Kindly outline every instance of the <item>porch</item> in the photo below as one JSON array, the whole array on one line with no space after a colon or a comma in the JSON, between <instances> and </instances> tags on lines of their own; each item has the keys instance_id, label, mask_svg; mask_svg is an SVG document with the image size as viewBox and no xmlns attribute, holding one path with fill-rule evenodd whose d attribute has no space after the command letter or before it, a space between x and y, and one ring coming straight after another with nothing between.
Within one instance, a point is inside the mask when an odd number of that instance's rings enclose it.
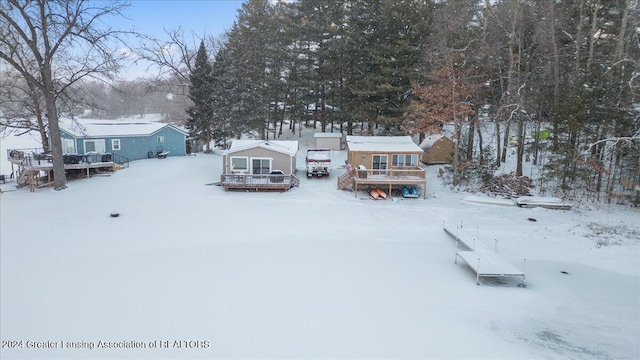
<instances>
[{"instance_id":1,"label":"porch","mask_svg":"<svg viewBox=\"0 0 640 360\"><path fill-rule=\"evenodd\" d=\"M394 189L400 190L401 186L420 186L423 191L423 198L426 198L426 170L418 167L402 168L381 170L373 169L353 169L344 173L338 177L338 189L342 190L351 185L353 185L355 195L357 198L358 189L369 189L373 187L379 187L391 194Z\"/></svg>"},{"instance_id":2,"label":"porch","mask_svg":"<svg viewBox=\"0 0 640 360\"><path fill-rule=\"evenodd\" d=\"M51 186L53 182L53 166L51 154L42 152L42 149L9 149L7 152L7 158L12 167L12 175L15 174L18 187L29 186L31 193L37 188ZM84 155L74 154L67 154L63 155L65 173L67 177L89 177L94 174L105 172L113 172L116 165L117 164L127 168L129 164L129 160L114 154L107 154L89 153ZM44 177L40 174L44 172Z\"/></svg>"},{"instance_id":3,"label":"porch","mask_svg":"<svg viewBox=\"0 0 640 360\"><path fill-rule=\"evenodd\" d=\"M221 174L221 184L226 190L242 190L265 191L286 191L293 187L299 186L300 179L291 173L291 175L279 174Z\"/></svg>"}]
</instances>

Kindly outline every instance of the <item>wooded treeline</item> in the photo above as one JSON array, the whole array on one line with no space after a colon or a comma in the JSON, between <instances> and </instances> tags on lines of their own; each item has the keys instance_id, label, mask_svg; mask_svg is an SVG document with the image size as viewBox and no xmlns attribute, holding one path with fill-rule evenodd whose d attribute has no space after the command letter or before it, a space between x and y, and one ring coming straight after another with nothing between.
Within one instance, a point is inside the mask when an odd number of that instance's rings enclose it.
<instances>
[{"instance_id":1,"label":"wooded treeline","mask_svg":"<svg viewBox=\"0 0 640 360\"><path fill-rule=\"evenodd\" d=\"M101 109L112 116L148 112L141 104L171 115L172 120L184 118L193 135L223 146L229 139L245 135L260 138L277 138L285 128L297 133L301 126L319 126L321 131L363 135L389 135L410 134L422 139L424 135L452 127L457 142L452 181L457 186L472 178L489 179L514 148L517 164L514 176L522 176L524 163L529 160L540 173L536 183L541 189L564 195L637 202L640 195L640 49L639 0L299 0L295 2L246 0L232 28L219 39L204 38L199 50L187 44L178 30L169 32L169 42L151 41L137 50L139 56L165 68L167 76L150 82L122 82L111 87L84 83L84 90L75 88L76 98ZM178 50L167 58L169 48ZM183 112L176 113L176 103Z\"/></svg>"},{"instance_id":2,"label":"wooded treeline","mask_svg":"<svg viewBox=\"0 0 640 360\"><path fill-rule=\"evenodd\" d=\"M639 110L640 68L638 0L541 0L475 1L386 0L368 1L301 0L293 3L274 3L267 0L248 0L212 62L210 130L220 144L229 137L250 133L262 138L277 137L283 128L319 124L322 130L367 135L407 134L420 135L439 131L443 123L452 124L458 145L453 170L454 186L464 180L466 168L489 172L506 160L508 147L517 149L516 177L523 175L523 162L529 159L536 165L544 165L543 182L556 185L566 195L588 194L596 198L638 198L640 179L640 125ZM497 139L483 139L481 128L493 126ZM540 153L545 153L545 164L541 164Z\"/></svg>"}]
</instances>

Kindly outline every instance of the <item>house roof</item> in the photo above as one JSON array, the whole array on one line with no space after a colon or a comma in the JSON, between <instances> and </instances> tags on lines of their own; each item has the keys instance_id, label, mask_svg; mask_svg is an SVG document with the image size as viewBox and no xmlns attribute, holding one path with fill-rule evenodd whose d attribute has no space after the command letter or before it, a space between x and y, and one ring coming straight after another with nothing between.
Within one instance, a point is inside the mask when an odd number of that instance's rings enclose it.
<instances>
[{"instance_id":1,"label":"house roof","mask_svg":"<svg viewBox=\"0 0 640 360\"><path fill-rule=\"evenodd\" d=\"M234 139L230 147L225 153L233 153L244 150L256 147L259 147L290 155L294 155L297 153L299 145L298 141L270 140L242 140Z\"/></svg>"},{"instance_id":2,"label":"house roof","mask_svg":"<svg viewBox=\"0 0 640 360\"><path fill-rule=\"evenodd\" d=\"M185 131L167 123L144 121L118 120L76 119L77 120L65 119L60 119L60 129L68 133L73 136L80 137L109 137L120 136L124 137L137 136L148 136L166 127L172 128L179 132L188 135Z\"/></svg>"},{"instance_id":3,"label":"house roof","mask_svg":"<svg viewBox=\"0 0 640 360\"><path fill-rule=\"evenodd\" d=\"M346 139L349 150L354 151L364 151L373 152L377 151L384 152L422 152L423 150L417 145L413 141L410 136L347 136Z\"/></svg>"},{"instance_id":4,"label":"house roof","mask_svg":"<svg viewBox=\"0 0 640 360\"><path fill-rule=\"evenodd\" d=\"M420 143L420 148L421 148L426 151L430 149L437 141L445 137L447 137L443 134L432 134L428 136Z\"/></svg>"},{"instance_id":5,"label":"house roof","mask_svg":"<svg viewBox=\"0 0 640 360\"><path fill-rule=\"evenodd\" d=\"M339 133L333 133L317 132L319 133L314 133L314 138L341 138L343 134Z\"/></svg>"}]
</instances>

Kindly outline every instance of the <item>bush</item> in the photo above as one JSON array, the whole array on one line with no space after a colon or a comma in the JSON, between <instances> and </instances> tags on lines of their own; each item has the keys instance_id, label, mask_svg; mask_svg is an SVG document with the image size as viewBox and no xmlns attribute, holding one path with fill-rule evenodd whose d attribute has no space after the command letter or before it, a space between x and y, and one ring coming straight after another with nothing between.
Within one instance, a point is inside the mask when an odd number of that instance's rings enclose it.
<instances>
[{"instance_id":1,"label":"bush","mask_svg":"<svg viewBox=\"0 0 640 360\"><path fill-rule=\"evenodd\" d=\"M492 195L499 195L507 198L530 195L530 191L534 186L532 180L526 176L517 177L514 173L507 173L509 174L493 175L485 175L483 178L483 184L481 190L485 193Z\"/></svg>"}]
</instances>

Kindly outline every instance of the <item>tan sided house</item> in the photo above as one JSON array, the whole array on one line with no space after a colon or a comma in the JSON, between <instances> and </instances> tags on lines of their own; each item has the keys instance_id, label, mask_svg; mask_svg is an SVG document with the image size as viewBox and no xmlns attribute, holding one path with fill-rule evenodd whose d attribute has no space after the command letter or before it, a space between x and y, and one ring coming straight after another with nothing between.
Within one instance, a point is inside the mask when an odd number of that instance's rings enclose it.
<instances>
[{"instance_id":1,"label":"tan sided house","mask_svg":"<svg viewBox=\"0 0 640 360\"><path fill-rule=\"evenodd\" d=\"M352 184L357 195L358 187L368 189L377 187L385 189L391 195L393 190L399 191L404 187L420 187L426 198L426 171L418 166L424 151L408 136L347 136L346 140L348 169L353 169L338 177L338 189L344 189Z\"/></svg>"},{"instance_id":2,"label":"tan sided house","mask_svg":"<svg viewBox=\"0 0 640 360\"><path fill-rule=\"evenodd\" d=\"M294 175L296 168L296 156L298 149L298 141L260 140L233 140L231 146L223 155L223 173L221 177L221 183L225 190L234 189L257 190L276 190L285 191L294 186L298 186L300 180Z\"/></svg>"}]
</instances>

